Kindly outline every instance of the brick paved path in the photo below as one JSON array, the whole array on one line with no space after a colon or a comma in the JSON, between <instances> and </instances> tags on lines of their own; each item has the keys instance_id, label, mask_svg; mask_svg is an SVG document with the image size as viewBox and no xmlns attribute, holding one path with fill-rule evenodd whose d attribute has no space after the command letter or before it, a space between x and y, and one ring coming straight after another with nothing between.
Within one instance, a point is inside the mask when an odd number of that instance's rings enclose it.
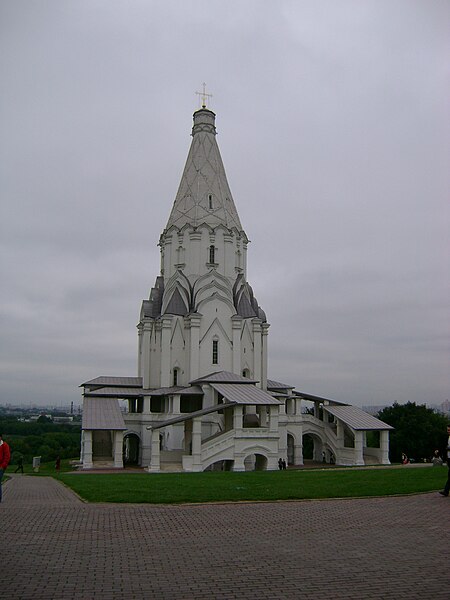
<instances>
[{"instance_id":1,"label":"brick paved path","mask_svg":"<svg viewBox=\"0 0 450 600\"><path fill-rule=\"evenodd\" d=\"M52 478L16 476L4 486L4 500L0 507L0 541L2 548L0 586L1 597L10 600L72 599L107 600L142 598L151 600L278 599L396 599L446 600L449 596L449 534L450 500L435 493L399 498L241 504L167 506L86 504Z\"/></svg>"}]
</instances>

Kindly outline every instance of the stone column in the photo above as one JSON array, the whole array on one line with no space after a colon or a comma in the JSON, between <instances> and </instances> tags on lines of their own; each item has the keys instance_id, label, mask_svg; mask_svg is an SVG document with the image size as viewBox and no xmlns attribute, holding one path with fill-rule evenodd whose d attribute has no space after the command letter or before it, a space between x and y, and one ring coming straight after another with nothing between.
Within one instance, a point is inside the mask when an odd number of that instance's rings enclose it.
<instances>
[{"instance_id":1,"label":"stone column","mask_svg":"<svg viewBox=\"0 0 450 600\"><path fill-rule=\"evenodd\" d=\"M236 315L231 318L232 324L232 335L233 353L232 358L233 372L237 374L242 375L241 370L241 338L242 322L242 318Z\"/></svg>"},{"instance_id":2,"label":"stone column","mask_svg":"<svg viewBox=\"0 0 450 600\"><path fill-rule=\"evenodd\" d=\"M200 337L200 330L201 314L193 314L189 316L190 326L190 380L195 380L200 376L199 369L200 351L199 353Z\"/></svg>"},{"instance_id":3,"label":"stone column","mask_svg":"<svg viewBox=\"0 0 450 600\"><path fill-rule=\"evenodd\" d=\"M201 448L202 419L201 417L196 417L193 419L192 430L192 446L193 468L192 470L197 472L202 471Z\"/></svg>"},{"instance_id":4,"label":"stone column","mask_svg":"<svg viewBox=\"0 0 450 600\"><path fill-rule=\"evenodd\" d=\"M151 323L145 323L143 327L140 331L142 338L141 345L142 343L142 349L140 359L140 375L143 379L143 388L150 388L150 341L152 329Z\"/></svg>"},{"instance_id":5,"label":"stone column","mask_svg":"<svg viewBox=\"0 0 450 600\"><path fill-rule=\"evenodd\" d=\"M268 332L270 325L267 323L262 323L261 328L262 353L261 360L261 388L265 391L267 388L267 382L268 360Z\"/></svg>"},{"instance_id":6,"label":"stone column","mask_svg":"<svg viewBox=\"0 0 450 600\"><path fill-rule=\"evenodd\" d=\"M259 415L260 427L267 427L268 425L267 405L261 405L257 407L257 414Z\"/></svg>"},{"instance_id":7,"label":"stone column","mask_svg":"<svg viewBox=\"0 0 450 600\"><path fill-rule=\"evenodd\" d=\"M280 408L284 405L270 405L269 410L269 428L271 432L275 432L278 431L279 413Z\"/></svg>"},{"instance_id":8,"label":"stone column","mask_svg":"<svg viewBox=\"0 0 450 600\"><path fill-rule=\"evenodd\" d=\"M242 429L243 427L243 406L241 405L237 405L233 407L233 428L237 431Z\"/></svg>"},{"instance_id":9,"label":"stone column","mask_svg":"<svg viewBox=\"0 0 450 600\"><path fill-rule=\"evenodd\" d=\"M93 467L92 444L92 430L84 430L84 449L82 461L83 469L90 469Z\"/></svg>"},{"instance_id":10,"label":"stone column","mask_svg":"<svg viewBox=\"0 0 450 600\"><path fill-rule=\"evenodd\" d=\"M254 356L254 379L258 381L257 387L263 388L262 379L262 346L261 325L261 321L258 319L253 319L252 323L253 327L253 342L254 346L253 350Z\"/></svg>"},{"instance_id":11,"label":"stone column","mask_svg":"<svg viewBox=\"0 0 450 600\"><path fill-rule=\"evenodd\" d=\"M304 464L303 455L303 445L301 444L294 444L294 464L298 466Z\"/></svg>"},{"instance_id":12,"label":"stone column","mask_svg":"<svg viewBox=\"0 0 450 600\"><path fill-rule=\"evenodd\" d=\"M355 431L355 446L354 450L355 462L356 465L364 465L363 448L363 432L361 431Z\"/></svg>"},{"instance_id":13,"label":"stone column","mask_svg":"<svg viewBox=\"0 0 450 600\"><path fill-rule=\"evenodd\" d=\"M114 468L123 468L123 438L124 436L123 431L118 431L114 431L114 438L113 436L114 444L113 448Z\"/></svg>"},{"instance_id":14,"label":"stone column","mask_svg":"<svg viewBox=\"0 0 450 600\"><path fill-rule=\"evenodd\" d=\"M170 348L171 326L171 318L162 318L162 329L161 352L161 387L170 387L171 383L170 378L170 358L171 352Z\"/></svg>"},{"instance_id":15,"label":"stone column","mask_svg":"<svg viewBox=\"0 0 450 600\"><path fill-rule=\"evenodd\" d=\"M180 413L180 394L174 394L172 398L172 411L173 415L179 415Z\"/></svg>"},{"instance_id":16,"label":"stone column","mask_svg":"<svg viewBox=\"0 0 450 600\"><path fill-rule=\"evenodd\" d=\"M150 464L148 470L150 472L160 472L160 440L159 429L152 429L151 432L151 457Z\"/></svg>"},{"instance_id":17,"label":"stone column","mask_svg":"<svg viewBox=\"0 0 450 600\"><path fill-rule=\"evenodd\" d=\"M380 440L381 464L390 464L389 455L389 430L380 431Z\"/></svg>"},{"instance_id":18,"label":"stone column","mask_svg":"<svg viewBox=\"0 0 450 600\"><path fill-rule=\"evenodd\" d=\"M301 415L301 413L302 399L297 397L295 400L295 414L297 415Z\"/></svg>"}]
</instances>

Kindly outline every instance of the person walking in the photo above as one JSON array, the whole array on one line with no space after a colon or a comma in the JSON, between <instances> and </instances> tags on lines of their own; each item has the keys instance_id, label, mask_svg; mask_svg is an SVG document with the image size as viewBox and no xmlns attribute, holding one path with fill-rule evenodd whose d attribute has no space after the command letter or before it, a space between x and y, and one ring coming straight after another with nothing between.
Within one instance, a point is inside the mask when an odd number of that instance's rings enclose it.
<instances>
[{"instance_id":1,"label":"person walking","mask_svg":"<svg viewBox=\"0 0 450 600\"><path fill-rule=\"evenodd\" d=\"M446 457L448 469L448 476L447 481L444 487L444 490L439 492L439 494L443 496L448 497L450 492L450 424L448 424L447 427L447 432L448 436L446 452Z\"/></svg>"},{"instance_id":2,"label":"person walking","mask_svg":"<svg viewBox=\"0 0 450 600\"><path fill-rule=\"evenodd\" d=\"M23 464L23 459L21 456L18 460L17 467L14 473L16 473L19 471L21 471L22 475L24 473Z\"/></svg>"},{"instance_id":3,"label":"person walking","mask_svg":"<svg viewBox=\"0 0 450 600\"><path fill-rule=\"evenodd\" d=\"M10 459L10 451L9 446L3 439L2 433L0 435L0 503L2 500L2 487L1 482L4 473L9 463Z\"/></svg>"}]
</instances>

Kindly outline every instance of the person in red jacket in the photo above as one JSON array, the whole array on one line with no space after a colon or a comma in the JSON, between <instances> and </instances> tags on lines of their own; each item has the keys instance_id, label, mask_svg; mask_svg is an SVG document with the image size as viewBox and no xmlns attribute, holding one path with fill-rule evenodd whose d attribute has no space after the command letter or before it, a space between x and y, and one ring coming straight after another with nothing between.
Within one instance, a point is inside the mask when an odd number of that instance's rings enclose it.
<instances>
[{"instance_id":1,"label":"person in red jacket","mask_svg":"<svg viewBox=\"0 0 450 600\"><path fill-rule=\"evenodd\" d=\"M10 458L10 450L8 445L3 439L0 433L0 503L2 500L2 491L1 482L4 472L9 464Z\"/></svg>"}]
</instances>

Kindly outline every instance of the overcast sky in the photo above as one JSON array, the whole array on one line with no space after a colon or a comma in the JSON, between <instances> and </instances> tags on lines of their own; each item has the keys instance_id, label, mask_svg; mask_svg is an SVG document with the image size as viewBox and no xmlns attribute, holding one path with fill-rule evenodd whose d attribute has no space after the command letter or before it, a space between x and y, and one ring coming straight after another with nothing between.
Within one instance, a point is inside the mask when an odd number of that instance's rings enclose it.
<instances>
[{"instance_id":1,"label":"overcast sky","mask_svg":"<svg viewBox=\"0 0 450 600\"><path fill-rule=\"evenodd\" d=\"M248 279L271 324L269 339L269 377L294 385L299 390L362 406L412 402L438 404L450 397L449 342L450 257L448 72L450 51L450 2L385 0L197 0L0 0L0 265L1 403L68 405L81 402L79 384L98 375L137 375L137 329L140 307L159 273L158 239L167 221L189 149L192 113L199 105L195 94L204 80L213 96L209 107L217 113L218 143L241 221L250 241L248 256Z\"/></svg>"}]
</instances>

